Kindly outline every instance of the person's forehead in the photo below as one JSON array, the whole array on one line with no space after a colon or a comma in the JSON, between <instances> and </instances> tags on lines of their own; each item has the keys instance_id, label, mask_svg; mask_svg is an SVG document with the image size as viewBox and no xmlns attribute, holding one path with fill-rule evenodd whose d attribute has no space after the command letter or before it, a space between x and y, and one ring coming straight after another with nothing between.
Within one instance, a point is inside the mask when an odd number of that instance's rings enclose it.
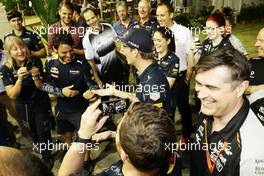
<instances>
[{"instance_id":1,"label":"person's forehead","mask_svg":"<svg viewBox=\"0 0 264 176\"><path fill-rule=\"evenodd\" d=\"M84 13L84 17L86 20L91 18L95 16L94 12L90 10L89 10Z\"/></svg>"},{"instance_id":2,"label":"person's forehead","mask_svg":"<svg viewBox=\"0 0 264 176\"><path fill-rule=\"evenodd\" d=\"M217 27L218 25L215 21L211 20L207 20L206 23L207 28L208 26L211 27Z\"/></svg>"},{"instance_id":3,"label":"person's forehead","mask_svg":"<svg viewBox=\"0 0 264 176\"><path fill-rule=\"evenodd\" d=\"M11 21L15 21L22 20L21 17L15 17L10 20Z\"/></svg>"},{"instance_id":4,"label":"person's forehead","mask_svg":"<svg viewBox=\"0 0 264 176\"><path fill-rule=\"evenodd\" d=\"M166 13L167 12L168 14L169 11L166 5L161 5L157 7L157 13Z\"/></svg>"},{"instance_id":5,"label":"person's forehead","mask_svg":"<svg viewBox=\"0 0 264 176\"><path fill-rule=\"evenodd\" d=\"M124 5L119 5L117 8L117 10L126 10L126 6Z\"/></svg>"},{"instance_id":6,"label":"person's forehead","mask_svg":"<svg viewBox=\"0 0 264 176\"><path fill-rule=\"evenodd\" d=\"M61 12L68 13L73 13L73 10L70 9L63 5L61 8Z\"/></svg>"},{"instance_id":7,"label":"person's forehead","mask_svg":"<svg viewBox=\"0 0 264 176\"><path fill-rule=\"evenodd\" d=\"M60 44L58 48L58 50L62 52L66 52L72 50L72 46L71 46L67 44Z\"/></svg>"},{"instance_id":8,"label":"person's forehead","mask_svg":"<svg viewBox=\"0 0 264 176\"><path fill-rule=\"evenodd\" d=\"M262 28L258 34L257 39L262 40L264 41L264 28Z\"/></svg>"},{"instance_id":9,"label":"person's forehead","mask_svg":"<svg viewBox=\"0 0 264 176\"><path fill-rule=\"evenodd\" d=\"M198 70L196 75L195 80L203 84L214 85L220 85L224 83L230 83L231 81L231 72L229 68L225 66L218 66L216 67L206 71Z\"/></svg>"},{"instance_id":10,"label":"person's forehead","mask_svg":"<svg viewBox=\"0 0 264 176\"><path fill-rule=\"evenodd\" d=\"M138 5L139 7L150 8L149 3L145 1L140 1Z\"/></svg>"}]
</instances>

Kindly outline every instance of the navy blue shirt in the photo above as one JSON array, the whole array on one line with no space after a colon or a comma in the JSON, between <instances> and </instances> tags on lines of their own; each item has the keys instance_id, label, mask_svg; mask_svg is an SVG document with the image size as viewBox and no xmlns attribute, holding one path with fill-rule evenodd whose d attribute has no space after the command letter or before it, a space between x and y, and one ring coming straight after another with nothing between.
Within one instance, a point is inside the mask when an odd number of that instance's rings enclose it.
<instances>
[{"instance_id":1,"label":"navy blue shirt","mask_svg":"<svg viewBox=\"0 0 264 176\"><path fill-rule=\"evenodd\" d=\"M31 76L31 74L29 74L23 79L22 84L22 88L20 94L17 99L19 101L21 101L25 103L32 103L36 101L40 98L47 95L48 94L40 90L36 87L34 82ZM0 69L0 79L1 77L5 86L11 85L15 85L16 82L18 78L17 72L20 67L17 65L15 61L13 61L13 66L10 68L5 65L3 65ZM33 58L32 61L34 66L39 68L41 75L42 73L43 68L41 60L38 58Z\"/></svg>"},{"instance_id":2,"label":"navy blue shirt","mask_svg":"<svg viewBox=\"0 0 264 176\"><path fill-rule=\"evenodd\" d=\"M250 77L250 85L259 85L264 84L264 58L262 57L256 57L258 58L251 59L249 60L252 66Z\"/></svg>"},{"instance_id":3,"label":"navy blue shirt","mask_svg":"<svg viewBox=\"0 0 264 176\"><path fill-rule=\"evenodd\" d=\"M152 17L150 17L148 21L143 24L139 21L138 22L134 27L137 28L143 28L148 31L151 35L152 36L153 36L156 29L157 29L158 23L156 18Z\"/></svg>"},{"instance_id":4,"label":"navy blue shirt","mask_svg":"<svg viewBox=\"0 0 264 176\"><path fill-rule=\"evenodd\" d=\"M80 59L74 58L72 62L66 64L60 63L62 62L58 59L48 59L46 63L46 72L45 83L49 83L53 85L61 90L65 87L68 86L73 85L75 86L71 89L74 90L78 90L79 94L74 97L58 97L58 101L57 106L58 110L62 111L63 112L76 112L84 110L87 106L89 102L85 99L84 99L82 94L87 90L96 87L96 85L91 79L90 70L87 62ZM45 90L49 92L48 89L42 88Z\"/></svg>"},{"instance_id":5,"label":"navy blue shirt","mask_svg":"<svg viewBox=\"0 0 264 176\"><path fill-rule=\"evenodd\" d=\"M121 37L129 30L135 26L137 23L138 25L138 21L133 18L130 18L130 21L127 27L120 22L122 21L118 21L113 24L113 27L118 36Z\"/></svg>"},{"instance_id":6,"label":"navy blue shirt","mask_svg":"<svg viewBox=\"0 0 264 176\"><path fill-rule=\"evenodd\" d=\"M170 97L171 99L170 93L170 89L169 84L163 71L161 67L155 62L154 62L146 68L141 75L138 76L138 82L136 86L136 96L141 102L145 102L153 104L157 106L157 107L161 107L165 109L169 115L170 117L172 114L172 108L170 104Z\"/></svg>"}]
</instances>

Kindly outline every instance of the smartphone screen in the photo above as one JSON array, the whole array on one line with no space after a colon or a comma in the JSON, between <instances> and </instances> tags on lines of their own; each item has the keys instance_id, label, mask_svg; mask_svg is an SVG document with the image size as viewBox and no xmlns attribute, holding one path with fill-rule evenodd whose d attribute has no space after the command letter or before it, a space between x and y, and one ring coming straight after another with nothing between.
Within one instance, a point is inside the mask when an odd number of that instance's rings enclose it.
<instances>
[{"instance_id":1,"label":"smartphone screen","mask_svg":"<svg viewBox=\"0 0 264 176\"><path fill-rule=\"evenodd\" d=\"M103 113L103 115L108 115L110 116L116 114L125 112L128 109L129 105L129 100L127 99L118 99L116 100L104 101L100 103L99 108Z\"/></svg>"}]
</instances>

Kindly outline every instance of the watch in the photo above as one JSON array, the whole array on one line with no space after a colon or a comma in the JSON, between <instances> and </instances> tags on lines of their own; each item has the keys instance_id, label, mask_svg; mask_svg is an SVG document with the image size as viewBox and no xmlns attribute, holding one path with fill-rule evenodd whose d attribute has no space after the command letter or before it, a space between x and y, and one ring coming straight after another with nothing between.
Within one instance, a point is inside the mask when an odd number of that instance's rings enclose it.
<instances>
[{"instance_id":1,"label":"watch","mask_svg":"<svg viewBox=\"0 0 264 176\"><path fill-rule=\"evenodd\" d=\"M75 131L73 134L72 141L74 142L83 143L84 144L91 143L92 140L90 139L84 139L80 137L79 138L78 131Z\"/></svg>"}]
</instances>

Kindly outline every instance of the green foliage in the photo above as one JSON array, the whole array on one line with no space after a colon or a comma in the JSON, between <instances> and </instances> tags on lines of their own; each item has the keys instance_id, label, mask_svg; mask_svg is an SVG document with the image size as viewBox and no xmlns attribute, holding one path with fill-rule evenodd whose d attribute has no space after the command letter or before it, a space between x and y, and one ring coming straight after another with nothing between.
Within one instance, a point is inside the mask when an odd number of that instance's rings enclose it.
<instances>
[{"instance_id":1,"label":"green foliage","mask_svg":"<svg viewBox=\"0 0 264 176\"><path fill-rule=\"evenodd\" d=\"M242 21L250 21L255 20L253 21L260 19L264 17L264 10L263 12L264 7L264 3L259 4L255 4L253 1L252 3L248 5L244 4L243 4L241 8L240 13L238 16L238 20L241 22Z\"/></svg>"}]
</instances>

